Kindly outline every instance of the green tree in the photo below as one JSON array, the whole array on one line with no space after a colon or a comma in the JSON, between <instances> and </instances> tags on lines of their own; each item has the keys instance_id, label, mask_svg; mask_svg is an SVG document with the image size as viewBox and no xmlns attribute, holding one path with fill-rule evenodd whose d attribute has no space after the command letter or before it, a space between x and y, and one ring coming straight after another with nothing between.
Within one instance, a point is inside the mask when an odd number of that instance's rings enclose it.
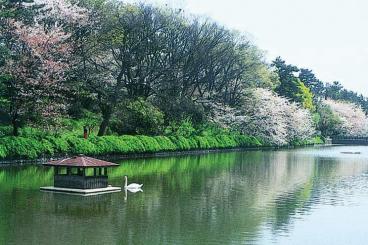
<instances>
[{"instance_id":1,"label":"green tree","mask_svg":"<svg viewBox=\"0 0 368 245\"><path fill-rule=\"evenodd\" d=\"M323 136L333 136L341 134L343 132L339 132L340 127L341 129L342 122L339 116L335 114L329 106L321 103L317 105L317 112L319 113L318 128Z\"/></svg>"},{"instance_id":2,"label":"green tree","mask_svg":"<svg viewBox=\"0 0 368 245\"><path fill-rule=\"evenodd\" d=\"M126 100L134 100L138 98L153 101L165 114L165 118L179 121L189 116L193 122L201 120L197 115L201 107L197 103L204 100L219 101L226 104L235 105L241 100L244 88L248 86L272 86L275 80L274 72L268 72L268 67L262 58L262 53L244 37L212 22L202 20L198 18L188 18L174 11L157 8L145 5L132 5L119 2L101 0L97 2L93 1L84 3L90 10L90 24L87 28L83 27L75 38L79 51L80 63L76 68L75 78L84 81L84 88L94 95L96 103L99 107L103 119L100 126L99 135L104 135L114 115L120 110L119 105Z\"/></svg>"},{"instance_id":3,"label":"green tree","mask_svg":"<svg viewBox=\"0 0 368 245\"><path fill-rule=\"evenodd\" d=\"M297 78L294 74L298 72L300 70L295 66L286 64L286 62L279 57L278 57L273 61L272 65L275 69L278 75L280 82L279 86L276 88L276 92L280 95L288 98L294 100L296 99L295 96L299 91L299 82Z\"/></svg>"},{"instance_id":4,"label":"green tree","mask_svg":"<svg viewBox=\"0 0 368 245\"><path fill-rule=\"evenodd\" d=\"M343 89L343 88L342 84L338 81L334 81L331 85L331 83L327 83L326 86L325 96L326 98L330 98L336 100L337 100L341 98L341 93Z\"/></svg>"},{"instance_id":5,"label":"green tree","mask_svg":"<svg viewBox=\"0 0 368 245\"><path fill-rule=\"evenodd\" d=\"M139 99L129 102L121 106L119 110L114 117L111 124L111 129L115 132L122 134L127 134L156 135L162 133L164 122L164 116L162 112L156 107L147 101L140 98Z\"/></svg>"},{"instance_id":6,"label":"green tree","mask_svg":"<svg viewBox=\"0 0 368 245\"><path fill-rule=\"evenodd\" d=\"M279 57L278 57L273 61L272 65L275 69L280 79L280 83L276 89L277 93L282 96L290 99L295 102L300 103L303 107L312 111L314 110L313 99L313 95L308 87L306 87L304 83L295 75L300 70L295 66L286 64L286 62Z\"/></svg>"},{"instance_id":7,"label":"green tree","mask_svg":"<svg viewBox=\"0 0 368 245\"><path fill-rule=\"evenodd\" d=\"M299 78L310 90L316 98L320 98L324 96L325 88L323 82L318 79L312 71L313 70L305 69L300 69Z\"/></svg>"},{"instance_id":8,"label":"green tree","mask_svg":"<svg viewBox=\"0 0 368 245\"><path fill-rule=\"evenodd\" d=\"M298 81L298 90L299 90L295 96L295 101L300 103L303 107L310 110L310 111L314 111L315 109L315 107L313 101L313 95L309 88L304 85L305 84L300 81Z\"/></svg>"}]
</instances>

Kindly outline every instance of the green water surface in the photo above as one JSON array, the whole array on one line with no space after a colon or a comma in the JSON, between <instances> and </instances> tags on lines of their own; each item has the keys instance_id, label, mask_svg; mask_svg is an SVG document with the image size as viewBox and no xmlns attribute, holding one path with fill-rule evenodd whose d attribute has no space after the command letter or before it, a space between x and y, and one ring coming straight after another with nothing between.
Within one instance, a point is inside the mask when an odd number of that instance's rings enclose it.
<instances>
[{"instance_id":1,"label":"green water surface","mask_svg":"<svg viewBox=\"0 0 368 245\"><path fill-rule=\"evenodd\" d=\"M305 148L290 150L236 152L120 161L120 166L110 171L110 181L112 185L123 186L123 175L129 175L129 181L144 184L142 192L134 193L124 192L87 197L41 192L38 187L52 185L53 169L35 166L0 167L0 244L30 245L35 244L84 244L88 245L101 244L368 244L368 147L358 146L337 146L332 147ZM346 152L360 152L360 154L346 154Z\"/></svg>"}]
</instances>

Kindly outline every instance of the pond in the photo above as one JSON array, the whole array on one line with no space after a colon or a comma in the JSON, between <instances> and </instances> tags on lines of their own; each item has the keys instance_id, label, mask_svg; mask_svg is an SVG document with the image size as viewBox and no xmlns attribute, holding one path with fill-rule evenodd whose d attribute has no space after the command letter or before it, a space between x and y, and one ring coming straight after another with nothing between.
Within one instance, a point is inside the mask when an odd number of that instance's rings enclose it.
<instances>
[{"instance_id":1,"label":"pond","mask_svg":"<svg viewBox=\"0 0 368 245\"><path fill-rule=\"evenodd\" d=\"M333 146L278 150L233 152L159 158L128 160L119 161L120 166L110 171L110 183L117 186L123 186L123 176L128 175L130 181L144 184L142 193L128 193L124 192L85 197L62 194L40 192L38 187L52 185L53 170L39 166L0 167L0 244L54 244L221 244L366 244L368 209L368 147L360 146Z\"/></svg>"}]
</instances>

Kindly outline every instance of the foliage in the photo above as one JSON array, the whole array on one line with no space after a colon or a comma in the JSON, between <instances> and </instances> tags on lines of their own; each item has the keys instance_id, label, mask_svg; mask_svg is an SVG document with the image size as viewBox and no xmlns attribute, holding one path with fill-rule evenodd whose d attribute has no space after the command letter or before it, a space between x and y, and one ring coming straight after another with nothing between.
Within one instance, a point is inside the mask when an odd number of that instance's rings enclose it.
<instances>
[{"instance_id":1,"label":"foliage","mask_svg":"<svg viewBox=\"0 0 368 245\"><path fill-rule=\"evenodd\" d=\"M340 130L342 127L342 122L339 116L332 111L331 107L323 103L319 103L321 104L318 104L317 109L319 115L318 128L323 136L335 136L341 134Z\"/></svg>"},{"instance_id":2,"label":"foliage","mask_svg":"<svg viewBox=\"0 0 368 245\"><path fill-rule=\"evenodd\" d=\"M76 8L62 0L54 1L38 0L30 3L26 2L10 1L8 5L3 6L4 2L2 1L0 6L2 11L13 8L22 10L26 9L32 12L31 17L27 19L20 18L16 15L10 15L0 16L1 26L6 29L0 28L0 44L7 49L9 54L0 66L1 84L5 88L0 95L0 99L5 106L5 110L13 127L13 135L19 135L18 129L26 119L32 119L42 122L49 119L53 119L64 110L65 101L62 96L66 90L66 87L62 85L66 78L66 72L72 64L71 60L71 56L73 48L68 41L71 35L64 30L65 24L71 21L73 16L79 14L75 12Z\"/></svg>"},{"instance_id":3,"label":"foliage","mask_svg":"<svg viewBox=\"0 0 368 245\"><path fill-rule=\"evenodd\" d=\"M12 132L12 130L11 126L0 126L0 137L6 136L10 136Z\"/></svg>"},{"instance_id":4,"label":"foliage","mask_svg":"<svg viewBox=\"0 0 368 245\"><path fill-rule=\"evenodd\" d=\"M341 123L337 123L337 125L333 125L334 128L337 129L337 134L351 136L364 136L368 135L368 119L362 108L352 103L341 101L336 101L328 99L324 101L323 100L323 104L327 105L338 118Z\"/></svg>"},{"instance_id":5,"label":"foliage","mask_svg":"<svg viewBox=\"0 0 368 245\"><path fill-rule=\"evenodd\" d=\"M300 140L294 140L292 143L292 145L297 146L315 145L320 144L324 144L325 142L323 138L319 136L316 136L310 139Z\"/></svg>"},{"instance_id":6,"label":"foliage","mask_svg":"<svg viewBox=\"0 0 368 245\"><path fill-rule=\"evenodd\" d=\"M126 105L122 105L122 109L116 113L115 119L111 124L111 129L119 134L137 134L152 135L156 135L162 132L164 121L164 116L162 112L156 107L147 101L142 100L144 99L139 99L135 101L129 102Z\"/></svg>"},{"instance_id":7,"label":"foliage","mask_svg":"<svg viewBox=\"0 0 368 245\"><path fill-rule=\"evenodd\" d=\"M62 137L64 138L58 137L48 136L44 139L46 140L52 144L53 149L54 153L65 153L70 151L70 146L66 138Z\"/></svg>"},{"instance_id":8,"label":"foliage","mask_svg":"<svg viewBox=\"0 0 368 245\"><path fill-rule=\"evenodd\" d=\"M244 36L207 19L179 14L173 10L160 8L144 4L130 4L115 0L87 0L75 1L59 0L9 1L0 1L0 121L12 126L0 127L0 157L23 157L34 158L42 155L69 154L128 154L177 150L247 147L265 145L305 144L315 133L315 127L324 135L365 135L367 120L362 110L368 112L368 103L365 97L346 89L338 82L324 85L311 71L288 64L278 56L271 66L265 62L264 53ZM329 100L321 103L322 97L348 101L361 106ZM80 137L84 126L89 129L89 139L85 140ZM98 125L98 133L93 131ZM20 137L12 139L11 135Z\"/></svg>"},{"instance_id":9,"label":"foliage","mask_svg":"<svg viewBox=\"0 0 368 245\"><path fill-rule=\"evenodd\" d=\"M7 157L8 155L8 153L6 147L4 145L0 145L0 159L3 158Z\"/></svg>"},{"instance_id":10,"label":"foliage","mask_svg":"<svg viewBox=\"0 0 368 245\"><path fill-rule=\"evenodd\" d=\"M312 111L315 109L313 102L313 95L308 87L306 87L304 83L294 74L300 70L295 66L286 64L286 62L279 57L273 62L273 66L274 66L278 74L280 79L280 83L276 90L276 91L280 96L288 98L295 102L300 103L303 107Z\"/></svg>"},{"instance_id":11,"label":"foliage","mask_svg":"<svg viewBox=\"0 0 368 245\"><path fill-rule=\"evenodd\" d=\"M38 140L30 138L16 137L2 137L1 140L1 147L6 153L6 157L19 158L28 158L32 159L40 157L44 154L52 155L53 153L51 146L47 140L38 141Z\"/></svg>"},{"instance_id":12,"label":"foliage","mask_svg":"<svg viewBox=\"0 0 368 245\"><path fill-rule=\"evenodd\" d=\"M94 145L91 141L85 140L82 138L80 138L72 136L69 136L65 138L70 146L71 152L73 154L82 154L91 155L96 154L97 150L95 144Z\"/></svg>"},{"instance_id":13,"label":"foliage","mask_svg":"<svg viewBox=\"0 0 368 245\"><path fill-rule=\"evenodd\" d=\"M170 151L178 151L206 149L217 149L243 147L258 147L262 144L255 138L237 134L210 136L193 136L189 137L177 136L153 136L155 137L141 135L135 136L107 136L99 137L93 136L86 140L72 134L68 134L63 136L53 136L49 135L42 139L6 136L1 138L0 145L0 158L21 158L34 159L43 156L51 156L65 154L107 155L116 154L129 154L150 153Z\"/></svg>"},{"instance_id":14,"label":"foliage","mask_svg":"<svg viewBox=\"0 0 368 245\"><path fill-rule=\"evenodd\" d=\"M325 98L328 98L334 100L341 100L350 102L362 107L362 108L367 115L368 111L368 99L361 94L359 94L353 91L351 91L343 87L341 83L337 81L336 81L332 83L327 83L325 87Z\"/></svg>"},{"instance_id":15,"label":"foliage","mask_svg":"<svg viewBox=\"0 0 368 245\"><path fill-rule=\"evenodd\" d=\"M183 98L177 97L177 94L166 94L166 95L154 98L153 99L154 104L165 114L165 121L169 124L173 123L174 124L180 124L180 122L185 120L189 120L195 125L199 125L203 124L206 120L205 113L203 106L199 103L194 102L189 96Z\"/></svg>"},{"instance_id":16,"label":"foliage","mask_svg":"<svg viewBox=\"0 0 368 245\"><path fill-rule=\"evenodd\" d=\"M155 136L154 138L159 145L160 149L160 150L165 151L172 151L176 150L177 147L176 146L170 139L169 137L163 136Z\"/></svg>"},{"instance_id":17,"label":"foliage","mask_svg":"<svg viewBox=\"0 0 368 245\"><path fill-rule=\"evenodd\" d=\"M77 77L84 78L84 88L94 95L103 118L98 135L104 135L115 113L119 112L119 105L126 100L135 100L139 98L144 100L153 99L155 103L162 110L169 121L179 121L189 116L195 123L201 120L202 113L198 113L200 108L193 102L209 98L233 105L240 101L242 89L248 86L272 86L276 79L274 73L268 70L268 66L263 59L263 53L245 37L220 26L214 22L204 21L199 18L190 18L183 15L178 15L175 11L165 10L142 4L138 5L125 4L118 1L82 1L85 7L89 9L89 25L78 30L74 40L81 48L77 55L80 62L74 69Z\"/></svg>"},{"instance_id":18,"label":"foliage","mask_svg":"<svg viewBox=\"0 0 368 245\"><path fill-rule=\"evenodd\" d=\"M188 119L183 120L179 123L172 122L165 130L165 134L168 135L176 136L189 137L193 135L195 133L196 129L194 128L192 123L190 119L186 118Z\"/></svg>"},{"instance_id":19,"label":"foliage","mask_svg":"<svg viewBox=\"0 0 368 245\"><path fill-rule=\"evenodd\" d=\"M324 93L325 93L325 89L324 85L322 81L318 79L312 71L308 69L300 69L299 78L304 84L305 86L309 88L315 98L322 97L323 97Z\"/></svg>"},{"instance_id":20,"label":"foliage","mask_svg":"<svg viewBox=\"0 0 368 245\"><path fill-rule=\"evenodd\" d=\"M304 83L303 83L299 81L298 84L298 88L299 90L297 94L295 95L297 99L295 100L300 103L301 103L302 107L311 111L315 111L315 107L313 103L313 95L308 87L305 86Z\"/></svg>"},{"instance_id":21,"label":"foliage","mask_svg":"<svg viewBox=\"0 0 368 245\"><path fill-rule=\"evenodd\" d=\"M296 104L290 102L286 99L277 95L269 90L259 88L254 90L250 90L240 109L235 109L224 107L222 108L218 105L214 107L215 111L213 115L213 120L226 127L237 129L245 135L252 135L260 138L265 144L285 145L297 139L302 140L309 138L314 134L314 127L311 114L308 110L301 108Z\"/></svg>"}]
</instances>

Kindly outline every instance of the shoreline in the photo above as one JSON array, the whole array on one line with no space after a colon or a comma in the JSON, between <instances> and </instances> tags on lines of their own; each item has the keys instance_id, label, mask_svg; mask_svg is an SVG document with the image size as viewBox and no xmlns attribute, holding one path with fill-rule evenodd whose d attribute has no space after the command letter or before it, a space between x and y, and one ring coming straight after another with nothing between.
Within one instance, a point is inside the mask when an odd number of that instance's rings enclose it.
<instances>
[{"instance_id":1,"label":"shoreline","mask_svg":"<svg viewBox=\"0 0 368 245\"><path fill-rule=\"evenodd\" d=\"M326 146L330 146L333 144L313 144L309 145L302 145L294 146L290 145L286 146L271 146L249 147L223 148L221 149L200 149L196 150L174 151L168 151L148 153L133 153L129 154L99 155L87 155L89 156L99 158L105 160L132 160L137 159L156 158L173 157L178 156L201 155L215 153L239 152L242 151L257 151L270 150L289 149L293 149L307 147ZM66 154L52 157L43 157L35 159L6 159L0 160L0 167L14 166L31 165L39 165L50 160L62 159L60 158L70 157L71 155Z\"/></svg>"}]
</instances>

